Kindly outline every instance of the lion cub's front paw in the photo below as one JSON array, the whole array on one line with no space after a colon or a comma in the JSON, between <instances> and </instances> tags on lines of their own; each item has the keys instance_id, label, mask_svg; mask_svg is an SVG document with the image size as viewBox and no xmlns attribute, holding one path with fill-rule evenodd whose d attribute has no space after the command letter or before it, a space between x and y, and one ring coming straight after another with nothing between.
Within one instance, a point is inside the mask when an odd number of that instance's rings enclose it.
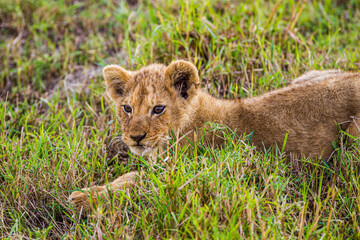
<instances>
[{"instance_id":1,"label":"lion cub's front paw","mask_svg":"<svg viewBox=\"0 0 360 240\"><path fill-rule=\"evenodd\" d=\"M98 196L103 194L104 189L105 190L104 186L100 187L86 188L82 189L79 191L74 191L69 197L69 201L74 207L76 209L80 210L81 208L84 209L88 209L90 206L90 196L96 205Z\"/></svg>"},{"instance_id":2,"label":"lion cub's front paw","mask_svg":"<svg viewBox=\"0 0 360 240\"><path fill-rule=\"evenodd\" d=\"M88 195L86 193L79 191L74 191L69 197L69 201L71 204L75 209L88 208L89 206L88 199Z\"/></svg>"},{"instance_id":3,"label":"lion cub's front paw","mask_svg":"<svg viewBox=\"0 0 360 240\"><path fill-rule=\"evenodd\" d=\"M108 195L108 191L129 189L135 185L135 181L137 172L131 172L119 177L110 183L108 187L105 186L101 186L81 189L80 191L76 191L72 193L69 197L69 201L74 207L74 208L78 210L83 209L88 209L91 202L97 205L99 198L103 198L103 197ZM91 199L92 201L90 201L90 197Z\"/></svg>"}]
</instances>

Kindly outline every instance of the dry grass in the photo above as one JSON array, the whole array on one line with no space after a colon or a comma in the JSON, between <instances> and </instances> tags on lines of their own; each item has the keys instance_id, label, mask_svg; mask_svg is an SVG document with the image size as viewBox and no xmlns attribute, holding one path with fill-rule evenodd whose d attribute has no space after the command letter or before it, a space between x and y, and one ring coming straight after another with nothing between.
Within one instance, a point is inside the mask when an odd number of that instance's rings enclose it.
<instances>
[{"instance_id":1,"label":"dry grass","mask_svg":"<svg viewBox=\"0 0 360 240\"><path fill-rule=\"evenodd\" d=\"M228 143L221 149L204 148L201 143L188 150L170 149L168 158L152 162L126 154L116 143L116 137L122 133L109 100L104 94L104 86L99 71L107 63L117 63L134 70L153 62L169 63L174 59L188 59L198 66L204 87L217 96L228 98L252 96L287 85L290 79L310 69L338 68L357 71L360 67L359 44L360 4L356 1L268 1L260 0L249 3L215 0L201 1L88 1L0 0L0 238L87 238L111 239L126 238L196 238L200 239L221 238L279 239L359 238L360 208L359 150L357 142L346 150L341 141L335 145L336 153L331 161L304 159L292 162L283 158L282 154L263 154L241 141L234 141L232 133L227 133ZM75 214L67 199L72 190L95 184L103 184L131 170L142 169L143 173L137 188L128 193L118 193L89 213Z\"/></svg>"}]
</instances>

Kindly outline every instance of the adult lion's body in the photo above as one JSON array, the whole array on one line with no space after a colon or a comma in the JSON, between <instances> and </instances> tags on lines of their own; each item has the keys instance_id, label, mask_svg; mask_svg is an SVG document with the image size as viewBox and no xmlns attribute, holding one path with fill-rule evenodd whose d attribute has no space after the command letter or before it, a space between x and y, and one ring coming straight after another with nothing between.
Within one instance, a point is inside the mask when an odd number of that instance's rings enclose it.
<instances>
[{"instance_id":1,"label":"adult lion's body","mask_svg":"<svg viewBox=\"0 0 360 240\"><path fill-rule=\"evenodd\" d=\"M175 61L167 67L163 65L151 65L135 72L127 71L119 66L111 65L103 70L109 96L113 99L124 131L123 140L134 153L145 155L149 154L166 143L171 130L182 135L203 129L206 122L213 122L223 124L236 131L240 135L253 132L252 143L260 149L268 148L277 145L282 146L286 135L285 152L298 156L310 156L328 158L333 150L332 142L337 138L339 127L343 130L351 130L353 135L357 128L352 118L360 113L360 73L341 72L336 70L326 71L312 71L294 80L293 85L255 97L237 100L224 100L215 98L199 88L200 81L197 70L191 63L183 61ZM223 139L212 134L208 134L210 143L221 144Z\"/></svg>"}]
</instances>

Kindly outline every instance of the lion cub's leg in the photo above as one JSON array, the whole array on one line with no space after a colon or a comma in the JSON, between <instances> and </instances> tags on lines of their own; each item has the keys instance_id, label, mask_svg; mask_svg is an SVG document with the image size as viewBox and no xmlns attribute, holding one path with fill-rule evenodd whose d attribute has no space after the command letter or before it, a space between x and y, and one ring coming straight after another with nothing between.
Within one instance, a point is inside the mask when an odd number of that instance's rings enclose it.
<instances>
[{"instance_id":1,"label":"lion cub's leg","mask_svg":"<svg viewBox=\"0 0 360 240\"><path fill-rule=\"evenodd\" d=\"M357 138L357 140L360 136L360 113L359 113L354 116L356 117L354 117L352 122L347 129L346 132L351 135ZM350 139L350 142L353 142L353 139Z\"/></svg>"},{"instance_id":2,"label":"lion cub's leg","mask_svg":"<svg viewBox=\"0 0 360 240\"><path fill-rule=\"evenodd\" d=\"M84 188L79 191L75 191L69 196L69 200L76 209L84 208L85 209L89 208L90 204L90 196L96 205L97 204L97 200L108 193L108 190L112 191L116 190L120 190L129 189L135 185L135 180L138 173L136 172L131 172L117 178L107 186L106 185L100 186L96 186L88 188Z\"/></svg>"}]
</instances>

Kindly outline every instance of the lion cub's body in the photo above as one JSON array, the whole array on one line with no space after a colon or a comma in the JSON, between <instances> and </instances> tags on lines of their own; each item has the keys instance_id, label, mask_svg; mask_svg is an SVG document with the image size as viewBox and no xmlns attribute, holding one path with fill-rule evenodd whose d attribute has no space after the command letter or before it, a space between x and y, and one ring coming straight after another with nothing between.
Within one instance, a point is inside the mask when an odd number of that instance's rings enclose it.
<instances>
[{"instance_id":1,"label":"lion cub's body","mask_svg":"<svg viewBox=\"0 0 360 240\"><path fill-rule=\"evenodd\" d=\"M213 98L204 92L200 92L197 101L193 105L197 110L192 124L188 126L184 132L200 127L205 121L218 122L224 124L235 130L240 134L253 132L252 143L262 149L278 144L282 146L286 133L288 136L284 151L298 155L329 157L333 150L332 141L336 140L339 131L337 123L342 130L347 130L355 115L360 112L360 75L352 73L340 73L329 75L320 81L306 81L261 95L257 97L252 97L239 100L232 100L226 101Z\"/></svg>"},{"instance_id":2,"label":"lion cub's body","mask_svg":"<svg viewBox=\"0 0 360 240\"><path fill-rule=\"evenodd\" d=\"M129 145L132 151L139 154L148 154L155 148L165 144L170 130L184 134L197 130L202 129L205 122L214 122L223 124L236 131L240 135L253 132L252 143L262 149L277 145L282 146L287 133L288 137L285 147L285 152L301 156L329 157L333 150L332 141L336 140L339 131L337 123L342 130L346 130L353 119L360 111L360 74L343 72L337 70L323 71L312 71L294 80L293 85L258 96L239 100L228 100L218 99L197 88L200 82L196 68L190 63L183 61L176 61L168 67L161 65L149 65L134 73L112 65L104 69L104 74L108 88L108 92L117 106L117 111L123 127L125 143ZM142 151L136 148L134 141L129 140L129 135L147 133L146 137L143 141L148 151ZM160 116L155 116L148 113L154 106L159 104L166 106L167 111ZM123 85L122 94L116 93L112 84L118 81ZM125 103L133 108L132 114L126 114L121 108ZM215 144L221 143L221 138L215 138Z\"/></svg>"},{"instance_id":3,"label":"lion cub's body","mask_svg":"<svg viewBox=\"0 0 360 240\"><path fill-rule=\"evenodd\" d=\"M193 132L203 129L206 122L213 122L223 124L234 130L240 135L253 132L252 143L260 149L268 148L277 145L282 147L286 134L287 136L285 150L289 155L304 156L311 156L329 158L333 150L332 142L336 139L340 128L349 132L353 135L359 135L358 123L352 117L360 115L360 74L343 72L335 70L309 72L294 80L290 86L255 97L238 100L229 100L217 99L199 88L200 82L197 70L191 63L183 61L177 61L167 66L157 64L147 66L133 73L115 65L110 65L103 70L109 96L113 99L123 130L123 140L135 154L147 155L167 143L170 130L183 135L194 136ZM75 206L88 206L87 191L94 196L104 194L105 186L75 192L71 194L70 199ZM128 188L134 184L136 172L131 172L124 177L120 177L110 184L110 188L119 189ZM211 133L206 135L210 143L221 144L223 139Z\"/></svg>"}]
</instances>

